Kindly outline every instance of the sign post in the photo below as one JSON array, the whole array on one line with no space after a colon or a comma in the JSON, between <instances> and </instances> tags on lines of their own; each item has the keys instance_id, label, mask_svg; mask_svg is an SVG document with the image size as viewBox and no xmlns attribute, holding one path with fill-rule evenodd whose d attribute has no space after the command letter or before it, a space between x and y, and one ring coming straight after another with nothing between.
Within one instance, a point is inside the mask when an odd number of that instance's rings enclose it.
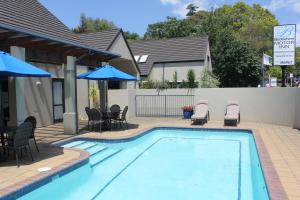
<instances>
[{"instance_id":1,"label":"sign post","mask_svg":"<svg viewBox=\"0 0 300 200\"><path fill-rule=\"evenodd\" d=\"M295 65L295 61L296 39L296 25L294 24L289 24L285 25L275 26L273 29L273 64L276 65L281 66L282 72L282 87L285 87L286 81L286 77L285 70L286 72L286 67L291 65Z\"/></svg>"}]
</instances>

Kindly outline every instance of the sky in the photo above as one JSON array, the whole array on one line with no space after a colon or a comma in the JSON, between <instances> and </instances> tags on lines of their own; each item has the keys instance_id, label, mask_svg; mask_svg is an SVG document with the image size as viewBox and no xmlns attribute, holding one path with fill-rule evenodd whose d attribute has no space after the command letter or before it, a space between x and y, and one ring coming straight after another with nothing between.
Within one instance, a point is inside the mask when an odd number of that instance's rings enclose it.
<instances>
[{"instance_id":1,"label":"sky","mask_svg":"<svg viewBox=\"0 0 300 200\"><path fill-rule=\"evenodd\" d=\"M42 4L70 28L76 27L79 23L80 14L84 13L89 17L106 19L115 23L119 27L123 28L124 31L136 32L141 35L145 34L148 24L163 21L168 16L172 16L180 18L184 18L186 11L186 6L191 3L195 4L202 10L208 10L219 7L225 4L234 4L236 0L62 0L38 0ZM244 0L245 3L252 5L253 3L257 3L270 10L277 18L281 24L297 24L297 46L300 46L300 0Z\"/></svg>"}]
</instances>

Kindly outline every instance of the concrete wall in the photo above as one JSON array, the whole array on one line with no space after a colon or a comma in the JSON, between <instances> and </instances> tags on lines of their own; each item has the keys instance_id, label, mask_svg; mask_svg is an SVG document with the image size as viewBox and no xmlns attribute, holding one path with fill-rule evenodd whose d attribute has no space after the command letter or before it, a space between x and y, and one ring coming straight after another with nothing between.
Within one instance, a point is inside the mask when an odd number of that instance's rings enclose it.
<instances>
[{"instance_id":1,"label":"concrete wall","mask_svg":"<svg viewBox=\"0 0 300 200\"><path fill-rule=\"evenodd\" d=\"M173 81L173 75L176 71L177 72L178 82L180 82L183 80L187 80L187 73L189 69L193 69L195 73L196 77L196 81L200 79L201 72L203 71L204 67L204 62L181 62L179 63L172 63L158 64L154 64L154 65L150 73L149 78L151 80L158 81L162 81L163 79L163 74L164 76L164 80L167 80L171 82Z\"/></svg>"},{"instance_id":2,"label":"concrete wall","mask_svg":"<svg viewBox=\"0 0 300 200\"><path fill-rule=\"evenodd\" d=\"M108 105L110 106L114 104L116 104L120 105L121 109L122 109L126 106L130 107L129 108L127 115L127 117L134 117L135 115L135 95L137 90L131 89L133 90L128 90L123 89L119 90L109 90L108 93Z\"/></svg>"},{"instance_id":3,"label":"concrete wall","mask_svg":"<svg viewBox=\"0 0 300 200\"><path fill-rule=\"evenodd\" d=\"M161 95L183 95L190 94L195 95L195 101L203 99L208 100L210 109L211 117L212 120L223 120L224 118L225 108L228 100L236 100L240 102L241 118L242 121L247 121L269 123L289 126L297 128L300 128L300 88L226 88L204 89L200 89L195 89L191 90L183 89L170 89L160 92ZM123 106L127 104L130 111L132 117L135 113L135 101L134 97L129 97L126 95L157 95L157 90L151 90L141 89L137 90L127 90L109 91L109 105L116 103Z\"/></svg>"},{"instance_id":4,"label":"concrete wall","mask_svg":"<svg viewBox=\"0 0 300 200\"><path fill-rule=\"evenodd\" d=\"M25 100L26 114L34 116L37 118L37 126L47 126L53 124L53 112L52 79L50 78L25 78ZM79 119L86 119L87 117L84 108L89 105L88 88L88 80L77 80L77 92L78 100L77 98L78 111L78 115ZM31 63L33 65L50 72L52 74L57 78L62 78L63 80L64 74L64 65L57 65L41 63ZM77 66L77 74L83 73L87 71L87 67L81 66Z\"/></svg>"},{"instance_id":5,"label":"concrete wall","mask_svg":"<svg viewBox=\"0 0 300 200\"><path fill-rule=\"evenodd\" d=\"M296 104L295 107L295 116L294 127L298 129L300 129L300 89L298 89L298 92L295 104Z\"/></svg>"},{"instance_id":6,"label":"concrete wall","mask_svg":"<svg viewBox=\"0 0 300 200\"><path fill-rule=\"evenodd\" d=\"M26 112L28 116L31 115L37 117L37 126L47 126L53 124L53 111L52 88L52 78L25 78L25 102ZM57 78L63 78L63 65L58 65L39 63L31 63L33 65L50 72Z\"/></svg>"}]
</instances>

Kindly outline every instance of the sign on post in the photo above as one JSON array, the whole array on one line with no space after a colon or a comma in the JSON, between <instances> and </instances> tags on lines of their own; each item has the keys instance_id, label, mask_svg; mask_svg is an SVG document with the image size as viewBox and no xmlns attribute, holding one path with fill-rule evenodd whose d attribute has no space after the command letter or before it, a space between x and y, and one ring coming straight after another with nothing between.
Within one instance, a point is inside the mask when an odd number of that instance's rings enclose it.
<instances>
[{"instance_id":1,"label":"sign on post","mask_svg":"<svg viewBox=\"0 0 300 200\"><path fill-rule=\"evenodd\" d=\"M282 66L295 65L295 59L296 39L296 25L294 24L288 24L290 25L285 25L275 26L273 30L273 64Z\"/></svg>"},{"instance_id":2,"label":"sign on post","mask_svg":"<svg viewBox=\"0 0 300 200\"><path fill-rule=\"evenodd\" d=\"M273 87L277 87L277 78L275 77L271 77L270 82L270 86Z\"/></svg>"}]
</instances>

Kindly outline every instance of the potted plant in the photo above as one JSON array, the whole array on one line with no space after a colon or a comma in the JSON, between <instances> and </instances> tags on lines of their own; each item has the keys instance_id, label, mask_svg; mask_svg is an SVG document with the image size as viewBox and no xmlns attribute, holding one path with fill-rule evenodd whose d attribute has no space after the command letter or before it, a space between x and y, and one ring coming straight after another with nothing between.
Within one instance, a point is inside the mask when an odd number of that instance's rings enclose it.
<instances>
[{"instance_id":1,"label":"potted plant","mask_svg":"<svg viewBox=\"0 0 300 200\"><path fill-rule=\"evenodd\" d=\"M193 114L193 106L187 105L189 106L183 106L182 109L183 111L183 115L184 119L190 119Z\"/></svg>"}]
</instances>

